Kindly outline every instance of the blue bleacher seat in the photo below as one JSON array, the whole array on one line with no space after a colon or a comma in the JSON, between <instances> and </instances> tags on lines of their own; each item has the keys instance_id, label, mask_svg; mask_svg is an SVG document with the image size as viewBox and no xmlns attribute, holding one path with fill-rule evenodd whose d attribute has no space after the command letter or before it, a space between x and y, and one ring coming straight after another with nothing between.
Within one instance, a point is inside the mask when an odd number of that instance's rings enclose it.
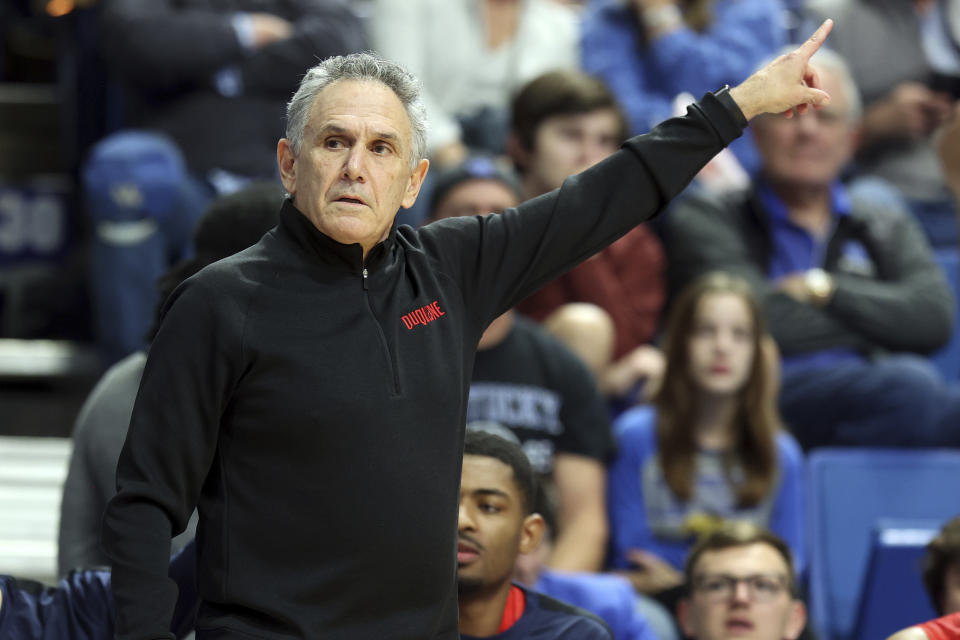
<instances>
[{"instance_id":1,"label":"blue bleacher seat","mask_svg":"<svg viewBox=\"0 0 960 640\"><path fill-rule=\"evenodd\" d=\"M905 520L895 519L881 521L874 531L868 565L859 601L855 638L886 638L901 629L938 616L922 584L922 561L927 545L945 523L939 520Z\"/></svg>"},{"instance_id":2,"label":"blue bleacher seat","mask_svg":"<svg viewBox=\"0 0 960 640\"><path fill-rule=\"evenodd\" d=\"M946 381L960 381L960 252L955 249L938 249L935 253L936 260L943 270L955 297L955 317L952 337L949 343L930 357Z\"/></svg>"},{"instance_id":3,"label":"blue bleacher seat","mask_svg":"<svg viewBox=\"0 0 960 640\"><path fill-rule=\"evenodd\" d=\"M809 455L809 519L811 548L810 579L810 607L812 620L823 640L854 640L858 604L870 554L871 537L880 520L894 518L944 521L960 512L960 450L820 449Z\"/></svg>"}]
</instances>

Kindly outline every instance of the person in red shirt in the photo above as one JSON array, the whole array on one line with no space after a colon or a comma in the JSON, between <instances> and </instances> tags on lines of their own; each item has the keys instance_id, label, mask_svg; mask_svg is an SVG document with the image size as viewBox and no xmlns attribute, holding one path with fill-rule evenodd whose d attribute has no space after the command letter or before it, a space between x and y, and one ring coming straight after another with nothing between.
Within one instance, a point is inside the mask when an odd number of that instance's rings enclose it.
<instances>
[{"instance_id":1,"label":"person in red shirt","mask_svg":"<svg viewBox=\"0 0 960 640\"><path fill-rule=\"evenodd\" d=\"M643 224L595 256L550 283L517 305L517 310L544 325L583 358L596 377L602 393L619 398L633 391L638 383L645 381L644 394L656 387L663 370L663 357L650 343L654 336L665 297L664 277L665 257L658 238ZM540 76L523 87L512 103L512 127L508 151L522 177L523 198L531 198L560 187L566 178L593 165L613 154L629 134L625 116L609 89L600 80L576 71L555 71Z\"/></svg>"}]
</instances>

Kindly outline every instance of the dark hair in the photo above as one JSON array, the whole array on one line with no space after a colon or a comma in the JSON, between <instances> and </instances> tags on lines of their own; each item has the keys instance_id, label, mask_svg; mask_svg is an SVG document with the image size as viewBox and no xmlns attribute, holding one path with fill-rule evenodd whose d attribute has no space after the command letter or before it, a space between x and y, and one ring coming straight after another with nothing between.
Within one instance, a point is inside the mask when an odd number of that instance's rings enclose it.
<instances>
[{"instance_id":1,"label":"dark hair","mask_svg":"<svg viewBox=\"0 0 960 640\"><path fill-rule=\"evenodd\" d=\"M194 229L193 236L194 257L179 262L157 280L158 300L154 317L154 323L147 335L147 340L151 342L159 328L160 313L167 298L182 282L208 265L241 251L257 243L263 235L277 224L279 211L284 197L283 189L275 182L262 181L254 182L234 193L215 199L206 210Z\"/></svg>"},{"instance_id":2,"label":"dark hair","mask_svg":"<svg viewBox=\"0 0 960 640\"><path fill-rule=\"evenodd\" d=\"M749 283L726 273L716 272L703 275L683 289L672 306L665 330L664 350L667 362L662 385L653 401L657 409L657 437L663 474L671 490L680 500L689 500L693 492L697 446L692 430L697 410L697 396L689 369L688 345L694 330L697 309L702 299L710 294L732 294L741 298L749 309L753 324L754 358L748 378L739 395L739 407L735 418L738 428L734 437L734 444L726 460L728 470L738 463L743 471L743 481L734 487L738 506L754 506L772 492L777 475L776 435L781 425L775 402L774 380L763 352L765 330L761 311Z\"/></svg>"},{"instance_id":3,"label":"dark hair","mask_svg":"<svg viewBox=\"0 0 960 640\"><path fill-rule=\"evenodd\" d=\"M695 569L698 561L704 553L757 544L765 544L771 547L781 555L788 569L788 585L791 593L795 598L797 594L795 570L791 550L784 540L772 532L745 521L729 521L699 539L688 552L684 568L684 578L685 588L688 594L692 590Z\"/></svg>"},{"instance_id":4,"label":"dark hair","mask_svg":"<svg viewBox=\"0 0 960 640\"><path fill-rule=\"evenodd\" d=\"M520 446L501 437L484 431L471 431L466 432L464 447L464 455L474 455L497 459L510 467L513 471L514 481L521 495L524 514L529 514L533 512L537 498L537 484L533 469L528 459Z\"/></svg>"},{"instance_id":5,"label":"dark hair","mask_svg":"<svg viewBox=\"0 0 960 640\"><path fill-rule=\"evenodd\" d=\"M952 566L960 564L960 515L946 523L937 535L929 542L923 561L923 582L934 607L939 615L944 615L943 606L946 573Z\"/></svg>"},{"instance_id":6,"label":"dark hair","mask_svg":"<svg viewBox=\"0 0 960 640\"><path fill-rule=\"evenodd\" d=\"M575 70L557 70L543 74L524 85L513 99L511 107L511 129L524 149L532 151L538 128L548 119L555 116L583 114L602 109L610 109L616 112L620 124L619 141L625 140L629 134L629 126L623 111L610 90L602 80Z\"/></svg>"}]
</instances>

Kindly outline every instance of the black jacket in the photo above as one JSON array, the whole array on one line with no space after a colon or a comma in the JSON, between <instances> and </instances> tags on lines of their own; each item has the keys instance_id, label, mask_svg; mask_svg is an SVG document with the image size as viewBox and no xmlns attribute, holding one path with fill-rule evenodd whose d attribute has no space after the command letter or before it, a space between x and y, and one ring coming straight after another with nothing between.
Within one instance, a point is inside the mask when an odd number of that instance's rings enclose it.
<instances>
[{"instance_id":1,"label":"black jacket","mask_svg":"<svg viewBox=\"0 0 960 640\"><path fill-rule=\"evenodd\" d=\"M837 288L830 302L823 308L801 303L779 291L767 275L773 249L768 215L760 198L752 191L731 194L721 199L691 197L678 201L663 225L670 289L674 296L687 282L709 271L724 270L747 279L759 295L771 333L785 356L837 348L853 349L866 354L889 351L931 352L949 340L953 318L953 295L921 231L908 215L891 201L857 189L851 190L852 215L840 217L829 240L822 267L833 275ZM875 273L858 273L843 263L841 249L848 240L857 240L867 251Z\"/></svg>"},{"instance_id":2,"label":"black jacket","mask_svg":"<svg viewBox=\"0 0 960 640\"><path fill-rule=\"evenodd\" d=\"M746 122L727 94L691 107L686 117L673 119L582 174L569 178L560 189L496 216L444 219L417 230L400 225L363 260L360 245L342 245L323 235L288 202L281 213L281 224L252 248L202 270L174 293L151 349L118 470L118 493L106 510L103 540L113 567L119 638L164 638L177 592L165 575L170 533L182 530L194 505L199 503L199 639L243 635L274 638L457 639L456 524L465 412L476 343L490 321L540 286L658 212L722 146L738 136Z\"/></svg>"},{"instance_id":3,"label":"black jacket","mask_svg":"<svg viewBox=\"0 0 960 640\"><path fill-rule=\"evenodd\" d=\"M305 71L325 57L364 50L368 46L361 22L341 0L101 0L101 49L110 68L128 90L124 107L125 126L153 129L167 134L182 148L190 170L200 173L217 167L244 176L273 177L276 173L276 144L285 132L285 103L292 97ZM265 12L286 19L295 25L292 37L253 51L244 50L230 21L235 12ZM216 86L215 75L229 66L237 69L241 90L237 96L223 95Z\"/></svg>"}]
</instances>

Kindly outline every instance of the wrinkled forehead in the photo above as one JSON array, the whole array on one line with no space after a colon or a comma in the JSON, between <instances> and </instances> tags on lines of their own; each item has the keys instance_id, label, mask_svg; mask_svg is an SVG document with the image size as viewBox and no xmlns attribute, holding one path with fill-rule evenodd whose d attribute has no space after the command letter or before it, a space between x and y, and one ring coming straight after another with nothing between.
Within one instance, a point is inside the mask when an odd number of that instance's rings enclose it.
<instances>
[{"instance_id":1,"label":"wrinkled forehead","mask_svg":"<svg viewBox=\"0 0 960 640\"><path fill-rule=\"evenodd\" d=\"M409 115L398 95L388 86L374 79L342 79L334 82L320 90L315 97L309 111L308 126L314 129L325 126L332 121L353 125L364 124L372 127L389 130L395 135L402 136L407 144L411 142L412 128Z\"/></svg>"}]
</instances>

